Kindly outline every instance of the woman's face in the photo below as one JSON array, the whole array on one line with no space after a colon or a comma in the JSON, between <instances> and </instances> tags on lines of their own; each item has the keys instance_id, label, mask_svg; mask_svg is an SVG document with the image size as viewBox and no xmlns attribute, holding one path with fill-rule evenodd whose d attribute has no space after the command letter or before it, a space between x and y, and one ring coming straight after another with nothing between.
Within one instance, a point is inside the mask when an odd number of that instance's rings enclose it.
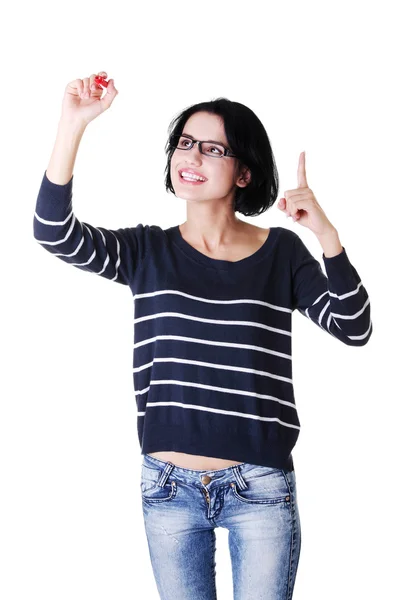
<instances>
[{"instance_id":1,"label":"woman's face","mask_svg":"<svg viewBox=\"0 0 400 600\"><path fill-rule=\"evenodd\" d=\"M172 154L170 166L170 176L176 196L191 201L205 201L226 199L233 202L236 185L243 187L247 185L243 180L239 181L238 166L238 159L226 156L218 158L201 154L197 144L189 150L176 148ZM220 143L230 149L226 137L223 123L217 115L201 112L192 115L186 122L181 135L187 134L196 140L204 141L209 140ZM185 183L178 172L183 169L192 169L207 180L200 185L194 185Z\"/></svg>"}]
</instances>

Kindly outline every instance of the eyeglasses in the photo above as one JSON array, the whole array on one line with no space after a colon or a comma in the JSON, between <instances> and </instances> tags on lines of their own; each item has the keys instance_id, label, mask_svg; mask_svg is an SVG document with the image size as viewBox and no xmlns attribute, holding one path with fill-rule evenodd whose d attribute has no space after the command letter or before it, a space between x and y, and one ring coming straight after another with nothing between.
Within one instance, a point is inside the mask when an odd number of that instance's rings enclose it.
<instances>
[{"instance_id":1,"label":"eyeglasses","mask_svg":"<svg viewBox=\"0 0 400 600\"><path fill-rule=\"evenodd\" d=\"M219 158L226 156L231 157L235 157L235 155L227 148L220 144L215 144L211 142L202 141L194 140L186 136L172 135L170 138L170 142L171 147L184 150L190 150L194 144L198 144L200 152L208 156Z\"/></svg>"}]
</instances>

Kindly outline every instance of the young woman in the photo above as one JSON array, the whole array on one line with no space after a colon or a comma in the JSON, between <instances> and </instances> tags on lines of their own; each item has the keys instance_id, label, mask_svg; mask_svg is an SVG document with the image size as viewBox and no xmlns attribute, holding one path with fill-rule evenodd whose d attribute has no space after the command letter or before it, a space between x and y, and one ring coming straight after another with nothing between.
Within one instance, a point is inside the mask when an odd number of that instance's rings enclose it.
<instances>
[{"instance_id":1,"label":"young woman","mask_svg":"<svg viewBox=\"0 0 400 600\"><path fill-rule=\"evenodd\" d=\"M291 346L291 317L295 308L323 330L347 345L365 346L372 333L368 295L336 232L307 184L304 153L300 154L297 189L286 191L278 204L280 210L314 233L321 244L327 276L297 234L283 227L260 228L237 217L236 213L251 217L267 211L277 199L279 183L272 149L263 124L247 106L223 98L191 106L178 115L169 128L165 188L186 201L186 222L164 230L157 225L142 225L111 230L78 221L72 209L72 173L80 140L90 121L110 107L118 92L111 78L104 98L92 75L67 84L55 146L39 192L34 219L34 236L39 244L66 263L128 286L135 300L135 338L133 358L133 376L138 412L138 434L143 456L141 486L144 521L155 579L161 599L208 600L215 598L215 527L228 528L235 599L287 600L292 598L301 546L301 534L292 451L300 431L292 383Z\"/></svg>"}]
</instances>

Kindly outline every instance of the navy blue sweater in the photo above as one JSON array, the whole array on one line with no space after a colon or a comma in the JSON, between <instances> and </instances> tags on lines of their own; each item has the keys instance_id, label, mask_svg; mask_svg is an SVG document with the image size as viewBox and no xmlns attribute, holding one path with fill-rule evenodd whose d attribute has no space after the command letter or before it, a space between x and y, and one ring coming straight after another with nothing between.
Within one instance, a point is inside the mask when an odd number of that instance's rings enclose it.
<instances>
[{"instance_id":1,"label":"navy blue sweater","mask_svg":"<svg viewBox=\"0 0 400 600\"><path fill-rule=\"evenodd\" d=\"M34 218L34 237L43 248L66 263L129 287L134 299L134 315L133 382L137 406L137 430L142 454L160 451L174 451L238 461L290 470L294 468L292 450L299 436L300 424L295 402L292 377L292 313L296 309L328 334L347 345L364 346L372 334L369 296L345 250L330 259L322 255L327 275L296 233L281 227L271 227L266 243L249 257L234 262L210 258L192 247L182 236L178 226L163 229L156 225L142 225L111 230L78 221L72 209L72 178L65 186L50 182L45 172L38 196Z\"/></svg>"}]
</instances>

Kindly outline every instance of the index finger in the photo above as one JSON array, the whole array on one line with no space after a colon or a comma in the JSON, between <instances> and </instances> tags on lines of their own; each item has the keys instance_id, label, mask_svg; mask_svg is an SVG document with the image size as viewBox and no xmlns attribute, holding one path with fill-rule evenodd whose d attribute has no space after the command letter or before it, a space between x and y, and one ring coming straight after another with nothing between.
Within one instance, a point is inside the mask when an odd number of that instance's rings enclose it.
<instances>
[{"instance_id":1,"label":"index finger","mask_svg":"<svg viewBox=\"0 0 400 600\"><path fill-rule=\"evenodd\" d=\"M306 180L305 161L305 151L303 151L300 155L297 174L298 176L298 188L307 187L308 187L307 178Z\"/></svg>"}]
</instances>

